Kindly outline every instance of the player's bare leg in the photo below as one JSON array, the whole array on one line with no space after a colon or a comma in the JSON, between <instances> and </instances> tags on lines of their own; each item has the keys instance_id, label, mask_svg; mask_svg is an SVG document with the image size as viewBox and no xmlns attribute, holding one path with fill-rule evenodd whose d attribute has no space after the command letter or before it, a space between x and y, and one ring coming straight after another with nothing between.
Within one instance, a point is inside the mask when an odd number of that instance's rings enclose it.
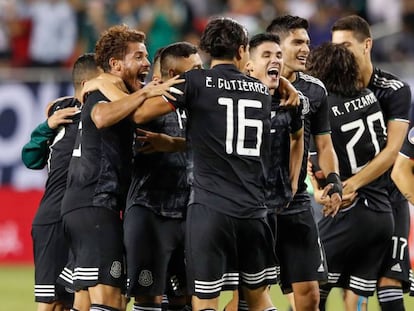
<instances>
[{"instance_id":1,"label":"player's bare leg","mask_svg":"<svg viewBox=\"0 0 414 311\"><path fill-rule=\"evenodd\" d=\"M55 302L47 303L45 303L41 302L37 303L37 311L63 311L64 309L62 304L56 301Z\"/></svg>"},{"instance_id":2,"label":"player's bare leg","mask_svg":"<svg viewBox=\"0 0 414 311\"><path fill-rule=\"evenodd\" d=\"M305 282L296 282L292 284L294 302L294 306L296 311L319 311L319 286L317 281L307 281Z\"/></svg>"},{"instance_id":3,"label":"player's bare leg","mask_svg":"<svg viewBox=\"0 0 414 311\"><path fill-rule=\"evenodd\" d=\"M86 290L81 290L76 292L75 291L73 307L75 310L82 311L89 311L91 303L90 301L89 292Z\"/></svg>"},{"instance_id":4,"label":"player's bare leg","mask_svg":"<svg viewBox=\"0 0 414 311\"><path fill-rule=\"evenodd\" d=\"M243 287L243 292L244 298L247 303L249 311L277 310L276 309L273 304L269 293L268 287L267 285L256 289L250 289Z\"/></svg>"},{"instance_id":5,"label":"player's bare leg","mask_svg":"<svg viewBox=\"0 0 414 311\"><path fill-rule=\"evenodd\" d=\"M99 284L89 288L89 292L91 303L91 305L95 304L100 305L111 307L116 309L121 310L122 306L122 296L120 288L114 287L109 285Z\"/></svg>"},{"instance_id":6,"label":"player's bare leg","mask_svg":"<svg viewBox=\"0 0 414 311\"><path fill-rule=\"evenodd\" d=\"M295 300L294 301L294 296L293 292L285 295L288 300L292 311L296 311Z\"/></svg>"},{"instance_id":7,"label":"player's bare leg","mask_svg":"<svg viewBox=\"0 0 414 311\"><path fill-rule=\"evenodd\" d=\"M218 310L219 302L219 297L210 299L201 299L195 296L193 296L192 299L192 309L193 311L210 310Z\"/></svg>"},{"instance_id":8,"label":"player's bare leg","mask_svg":"<svg viewBox=\"0 0 414 311\"><path fill-rule=\"evenodd\" d=\"M358 309L359 299L360 301L360 296L356 294L350 290L345 289L344 292L344 298L345 310L348 311L356 311L354 310L362 311L366 311L366 309Z\"/></svg>"},{"instance_id":9,"label":"player's bare leg","mask_svg":"<svg viewBox=\"0 0 414 311\"><path fill-rule=\"evenodd\" d=\"M224 309L226 311L238 311L239 298L239 294L238 290L234 290L233 293L232 299L228 302Z\"/></svg>"}]
</instances>

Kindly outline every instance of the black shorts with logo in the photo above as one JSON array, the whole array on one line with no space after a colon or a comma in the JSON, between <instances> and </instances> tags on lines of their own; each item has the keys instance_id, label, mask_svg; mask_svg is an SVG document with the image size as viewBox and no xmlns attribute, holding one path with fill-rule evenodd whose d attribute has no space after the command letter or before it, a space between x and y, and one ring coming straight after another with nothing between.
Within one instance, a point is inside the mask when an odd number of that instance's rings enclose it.
<instances>
[{"instance_id":1,"label":"black shorts with logo","mask_svg":"<svg viewBox=\"0 0 414 311\"><path fill-rule=\"evenodd\" d=\"M124 291L126 283L125 278L125 272L122 222L118 213L106 208L100 207L88 207L74 210L64 215L63 220L65 235L68 240L75 259L73 271L73 280L75 290L82 290L100 284L104 284L119 288Z\"/></svg>"},{"instance_id":2,"label":"black shorts with logo","mask_svg":"<svg viewBox=\"0 0 414 311\"><path fill-rule=\"evenodd\" d=\"M240 285L249 289L253 289L277 283L276 260L274 252L274 238L266 218L237 218L224 214L200 204L193 204L188 207L186 233L186 251L188 282L188 286L191 293L201 299L217 298L222 290L235 290Z\"/></svg>"},{"instance_id":3,"label":"black shorts with logo","mask_svg":"<svg viewBox=\"0 0 414 311\"><path fill-rule=\"evenodd\" d=\"M185 220L165 217L156 214L149 209L144 207L135 206L129 209L124 218L125 246L126 250L128 283L127 290L128 296L136 296L141 295L156 296L164 294L166 289L167 277L171 277L175 276L173 288L177 289L185 287L184 265L184 238Z\"/></svg>"}]
</instances>

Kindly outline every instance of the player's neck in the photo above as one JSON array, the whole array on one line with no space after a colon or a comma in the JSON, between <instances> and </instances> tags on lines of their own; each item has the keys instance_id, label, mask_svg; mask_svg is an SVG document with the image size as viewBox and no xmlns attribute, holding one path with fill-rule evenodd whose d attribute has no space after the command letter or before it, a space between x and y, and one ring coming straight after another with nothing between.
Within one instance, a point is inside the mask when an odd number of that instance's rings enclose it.
<instances>
[{"instance_id":1,"label":"player's neck","mask_svg":"<svg viewBox=\"0 0 414 311\"><path fill-rule=\"evenodd\" d=\"M282 76L287 79L290 81L288 82L294 82L296 79L296 73L295 71L291 71L284 69L282 71Z\"/></svg>"},{"instance_id":2,"label":"player's neck","mask_svg":"<svg viewBox=\"0 0 414 311\"><path fill-rule=\"evenodd\" d=\"M371 77L373 73L373 66L371 62L366 62L366 65L362 68L361 69L361 74L362 80L364 87L367 87L371 79Z\"/></svg>"},{"instance_id":3,"label":"player's neck","mask_svg":"<svg viewBox=\"0 0 414 311\"><path fill-rule=\"evenodd\" d=\"M213 59L211 62L211 63L210 67L213 68L215 66L225 64L231 64L236 66L237 68L237 64L232 60L223 60Z\"/></svg>"}]
</instances>

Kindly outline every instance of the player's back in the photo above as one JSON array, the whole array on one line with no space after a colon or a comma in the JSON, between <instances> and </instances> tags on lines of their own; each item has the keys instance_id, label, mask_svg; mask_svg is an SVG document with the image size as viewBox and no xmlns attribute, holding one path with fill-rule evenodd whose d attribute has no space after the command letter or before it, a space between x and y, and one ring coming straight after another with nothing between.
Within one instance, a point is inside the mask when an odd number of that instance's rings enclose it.
<instances>
[{"instance_id":1,"label":"player's back","mask_svg":"<svg viewBox=\"0 0 414 311\"><path fill-rule=\"evenodd\" d=\"M386 130L384 118L378 101L374 94L369 89L364 89L361 93L354 97L350 98L345 98L332 94L328 96L328 101L330 109L330 116L332 132L332 139L334 147L338 157L341 179L345 180L357 173L362 169L385 147L386 141ZM388 210L388 195L386 189L387 182L386 175L382 175L374 181L358 190L359 195L365 196L369 200L375 202L375 209L384 211Z\"/></svg>"},{"instance_id":2,"label":"player's back","mask_svg":"<svg viewBox=\"0 0 414 311\"><path fill-rule=\"evenodd\" d=\"M264 157L268 156L268 136L270 129L270 115L271 99L267 87L257 80L241 73L234 65L222 64L207 70L194 70L183 74L186 81L185 85L184 96L179 98L173 105L186 108L189 114L187 125L187 140L191 149L191 155L194 165L191 202L207 204L223 213L242 218L249 217L263 217L266 212L264 193L264 173L266 169Z\"/></svg>"},{"instance_id":3,"label":"player's back","mask_svg":"<svg viewBox=\"0 0 414 311\"><path fill-rule=\"evenodd\" d=\"M80 112L72 117L72 122L59 127L54 138L49 147L49 153L47 162L48 176L45 188L45 192L33 221L34 224L48 224L56 222L60 220L60 208L66 185L69 164L78 129L78 125L80 120ZM61 109L72 107L80 107L80 103L75 97L67 97L54 103L50 109L49 116Z\"/></svg>"}]
</instances>

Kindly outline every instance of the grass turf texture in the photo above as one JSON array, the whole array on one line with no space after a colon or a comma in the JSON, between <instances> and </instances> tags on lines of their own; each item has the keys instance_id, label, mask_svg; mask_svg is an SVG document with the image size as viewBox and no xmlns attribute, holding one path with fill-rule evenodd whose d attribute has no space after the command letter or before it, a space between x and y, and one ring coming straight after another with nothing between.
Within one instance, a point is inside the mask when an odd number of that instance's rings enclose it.
<instances>
[{"instance_id":1,"label":"grass turf texture","mask_svg":"<svg viewBox=\"0 0 414 311\"><path fill-rule=\"evenodd\" d=\"M7 310L19 311L36 310L36 305L33 294L34 274L33 266L0 265L0 311ZM341 294L340 290L336 289L329 295L327 311L345 311L341 299ZM288 304L286 299L281 293L278 286L273 286L271 290L271 294L275 305L279 311L288 311ZM220 307L219 311L221 311L226 303L231 299L231 292L224 292L220 298ZM380 311L376 297L369 298L368 311ZM406 310L414 310L414 297L404 296ZM132 310L132 303L128 307L128 311Z\"/></svg>"}]
</instances>

